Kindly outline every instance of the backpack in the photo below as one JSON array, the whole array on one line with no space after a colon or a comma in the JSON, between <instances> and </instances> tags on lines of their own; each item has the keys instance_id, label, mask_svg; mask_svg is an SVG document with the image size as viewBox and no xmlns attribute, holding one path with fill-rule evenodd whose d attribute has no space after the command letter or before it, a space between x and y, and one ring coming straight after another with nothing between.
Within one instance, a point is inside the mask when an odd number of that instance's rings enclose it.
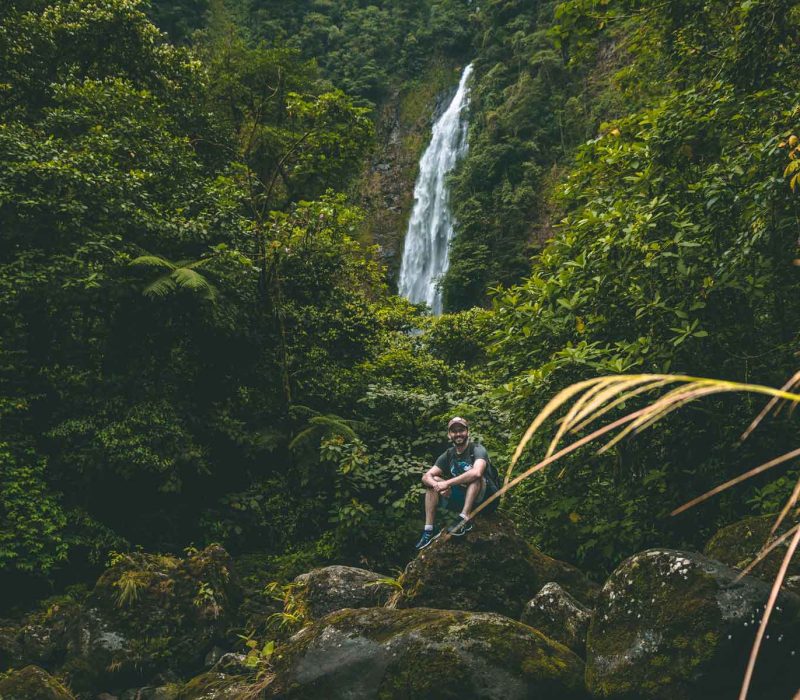
<instances>
[{"instance_id":1,"label":"backpack","mask_svg":"<svg viewBox=\"0 0 800 700\"><path fill-rule=\"evenodd\" d=\"M499 489L500 484L499 473L491 461L491 459L487 459L487 466L483 476L493 485L495 491ZM447 451L448 459L448 466L452 475L452 470L455 463L456 453L455 446L450 446ZM471 463L474 463L474 442L470 440L468 448L468 455Z\"/></svg>"}]
</instances>

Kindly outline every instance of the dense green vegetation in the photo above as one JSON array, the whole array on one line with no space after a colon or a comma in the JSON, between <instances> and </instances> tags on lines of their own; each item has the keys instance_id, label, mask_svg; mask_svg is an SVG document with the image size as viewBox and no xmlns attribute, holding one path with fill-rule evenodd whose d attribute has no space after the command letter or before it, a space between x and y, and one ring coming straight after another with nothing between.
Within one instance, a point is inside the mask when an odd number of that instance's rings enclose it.
<instances>
[{"instance_id":1,"label":"dense green vegetation","mask_svg":"<svg viewBox=\"0 0 800 700\"><path fill-rule=\"evenodd\" d=\"M428 0L398 3L321 0L142 4L136 0L30 0L0 9L0 514L0 581L20 592L34 581L86 579L111 552L137 547L174 552L218 541L236 555L262 554L277 579L328 559L385 569L405 563L419 520L418 474L444 446L444 420L454 412L471 417L501 469L526 425L555 391L583 377L628 371L675 371L778 384L794 371L797 343L797 202L782 173L789 160L782 143L796 128L796 6L783 0L720 3L555 2ZM646 544L699 545L722 520L775 509L791 488L791 468L678 520L665 517L681 501L792 444L791 416L770 422L738 450L736 438L760 405L726 399L704 404L600 458L585 452L520 487L506 503L521 529L550 553L602 572ZM459 226L444 298L452 313L434 320L392 294L376 250L364 243L359 186L363 164L382 149L381 105L410 90L423 69L475 59L469 154L453 177L453 202Z\"/></svg>"}]
</instances>

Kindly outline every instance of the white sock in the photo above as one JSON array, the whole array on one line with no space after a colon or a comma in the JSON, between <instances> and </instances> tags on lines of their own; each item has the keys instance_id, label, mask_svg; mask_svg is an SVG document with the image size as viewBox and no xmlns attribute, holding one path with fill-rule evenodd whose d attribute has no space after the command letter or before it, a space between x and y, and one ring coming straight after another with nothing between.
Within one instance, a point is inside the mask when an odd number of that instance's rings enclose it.
<instances>
[{"instance_id":1,"label":"white sock","mask_svg":"<svg viewBox=\"0 0 800 700\"><path fill-rule=\"evenodd\" d=\"M424 528L425 531L433 531L434 527L432 524L430 525L425 525Z\"/></svg>"},{"instance_id":2,"label":"white sock","mask_svg":"<svg viewBox=\"0 0 800 700\"><path fill-rule=\"evenodd\" d=\"M465 513L463 512L459 514L459 517L465 520L469 520L469 516Z\"/></svg>"}]
</instances>

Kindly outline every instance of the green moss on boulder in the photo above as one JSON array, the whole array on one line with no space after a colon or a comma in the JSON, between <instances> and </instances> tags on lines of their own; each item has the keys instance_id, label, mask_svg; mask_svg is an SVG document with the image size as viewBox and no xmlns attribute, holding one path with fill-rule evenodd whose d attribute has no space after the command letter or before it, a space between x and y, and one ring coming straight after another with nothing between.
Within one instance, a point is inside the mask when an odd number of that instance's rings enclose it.
<instances>
[{"instance_id":1,"label":"green moss on boulder","mask_svg":"<svg viewBox=\"0 0 800 700\"><path fill-rule=\"evenodd\" d=\"M480 518L471 533L459 538L442 536L410 562L402 576L403 592L395 602L398 608L421 607L494 612L518 619L526 603L548 582L555 582L581 602L590 603L599 589L572 565L550 558L534 548L518 535L509 519L497 516Z\"/></svg>"},{"instance_id":2,"label":"green moss on boulder","mask_svg":"<svg viewBox=\"0 0 800 700\"><path fill-rule=\"evenodd\" d=\"M312 570L297 577L294 581L294 595L309 619L318 619L338 609L383 606L388 600L393 591L393 587L380 581L384 577L377 573L354 567L335 565Z\"/></svg>"},{"instance_id":3,"label":"green moss on boulder","mask_svg":"<svg viewBox=\"0 0 800 700\"><path fill-rule=\"evenodd\" d=\"M58 681L45 671L37 666L30 665L20 670L11 672L8 676L0 681L0 700L74 700L74 696Z\"/></svg>"},{"instance_id":4,"label":"green moss on boulder","mask_svg":"<svg viewBox=\"0 0 800 700\"><path fill-rule=\"evenodd\" d=\"M525 605L521 618L523 623L535 628L552 639L565 645L579 655L584 657L586 638L592 612L572 597L556 583L552 582L545 585L537 595Z\"/></svg>"},{"instance_id":5,"label":"green moss on boulder","mask_svg":"<svg viewBox=\"0 0 800 700\"><path fill-rule=\"evenodd\" d=\"M241 591L232 572L230 558L223 548L213 546L184 558L139 553L123 556L101 576L88 598L82 602L65 600L47 606L46 610L31 614L16 627L4 625L0 637L0 656L19 666L32 662L55 670L66 677L75 693L88 693L111 687L131 687L148 681L160 672L172 671L180 675L190 675L202 669L205 655L214 644L225 640L235 617Z\"/></svg>"},{"instance_id":6,"label":"green moss on boulder","mask_svg":"<svg viewBox=\"0 0 800 700\"><path fill-rule=\"evenodd\" d=\"M441 700L471 698L501 698L508 700L527 698L558 698L564 700L584 697L582 661L571 651L528 626L496 614L426 609L396 610L372 608L338 611L299 632L289 644L279 649L273 660L277 676L266 691L266 697L291 700L357 698Z\"/></svg>"},{"instance_id":7,"label":"green moss on boulder","mask_svg":"<svg viewBox=\"0 0 800 700\"><path fill-rule=\"evenodd\" d=\"M246 680L214 671L201 674L188 681L176 694L176 700L240 700L245 697L257 697L257 693L249 696L248 691L253 689Z\"/></svg>"},{"instance_id":8,"label":"green moss on boulder","mask_svg":"<svg viewBox=\"0 0 800 700\"><path fill-rule=\"evenodd\" d=\"M736 697L758 623L769 593L769 585L748 576L736 583L738 572L700 554L669 550L648 550L626 560L610 577L603 589L589 629L587 641L586 674L587 685L594 697L675 700L716 697ZM795 691L796 679L785 671L795 666L800 654L800 597L783 593L771 620L769 637L762 648L750 698L784 697Z\"/></svg>"},{"instance_id":9,"label":"green moss on boulder","mask_svg":"<svg viewBox=\"0 0 800 700\"><path fill-rule=\"evenodd\" d=\"M773 514L746 518L721 529L709 540L704 549L704 554L734 568L743 569L751 563L761 548L767 541L777 516ZM773 582L787 550L789 542L787 541L775 549L752 570L751 575L766 581ZM795 592L800 592L800 559L795 557L790 563L784 586ZM786 531L795 523L787 519L782 525L779 534Z\"/></svg>"}]
</instances>

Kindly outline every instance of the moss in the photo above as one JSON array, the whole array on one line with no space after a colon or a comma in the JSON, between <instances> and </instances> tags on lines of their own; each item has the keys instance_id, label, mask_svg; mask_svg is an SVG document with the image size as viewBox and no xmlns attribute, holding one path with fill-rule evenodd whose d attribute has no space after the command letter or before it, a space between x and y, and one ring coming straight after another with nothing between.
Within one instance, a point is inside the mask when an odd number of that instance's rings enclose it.
<instances>
[{"instance_id":1,"label":"moss","mask_svg":"<svg viewBox=\"0 0 800 700\"><path fill-rule=\"evenodd\" d=\"M208 672L193 678L178 690L175 696L175 700L233 700L240 699L246 695L247 684L241 679L214 672Z\"/></svg>"},{"instance_id":2,"label":"moss","mask_svg":"<svg viewBox=\"0 0 800 700\"><path fill-rule=\"evenodd\" d=\"M398 599L398 607L404 608L422 606L435 608L495 612L518 619L526 603L548 582L555 581L579 600L592 598L596 589L579 570L567 564L547 557L530 546L514 531L513 524L503 517L484 517L467 538L439 539L409 564L403 576L404 594Z\"/></svg>"},{"instance_id":3,"label":"moss","mask_svg":"<svg viewBox=\"0 0 800 700\"><path fill-rule=\"evenodd\" d=\"M699 555L665 551L639 554L619 567L606 584L603 598L591 623L587 648L587 685L595 696L622 698L634 692L640 693L642 698L681 698L704 697L703 693L735 691L737 680L729 672L730 667L743 663L752 639L736 632L749 615L756 615L768 592L765 586L757 581L734 586L735 573ZM736 610L730 610L723 616L724 606L720 597L726 592L740 596Z\"/></svg>"},{"instance_id":4,"label":"moss","mask_svg":"<svg viewBox=\"0 0 800 700\"><path fill-rule=\"evenodd\" d=\"M505 682L519 693L520 683L538 697L569 698L579 696L583 689L583 663L572 652L523 624L492 614L426 609L391 610L376 608L338 611L317 622L276 654L276 681L267 696L300 699L317 697L324 687L328 697L364 696L391 700L410 697L434 700L486 696L486 682L493 686L492 696L500 694ZM307 675L310 668L331 654L344 665L334 663L324 676ZM298 674L306 676L301 684Z\"/></svg>"},{"instance_id":5,"label":"moss","mask_svg":"<svg viewBox=\"0 0 800 700\"><path fill-rule=\"evenodd\" d=\"M459 667L462 657L453 649L437 649L436 654L431 654L429 648L421 644L405 650L404 656L388 666L377 693L378 700L399 700L411 697L453 699L471 696L472 687L466 678L453 671Z\"/></svg>"},{"instance_id":6,"label":"moss","mask_svg":"<svg viewBox=\"0 0 800 700\"><path fill-rule=\"evenodd\" d=\"M42 669L36 666L28 666L20 670L9 673L0 683L0 699L5 700L74 700L73 695L58 681Z\"/></svg>"},{"instance_id":7,"label":"moss","mask_svg":"<svg viewBox=\"0 0 800 700\"><path fill-rule=\"evenodd\" d=\"M773 514L746 518L721 529L709 540L704 549L706 555L733 567L741 569L746 567L755 557L758 552L768 539L777 515ZM788 542L778 547L753 569L752 575L769 582L773 581L780 567L788 546ZM800 576L800 561L796 557L790 564L788 576ZM788 518L781 526L779 534L783 533L794 524Z\"/></svg>"}]
</instances>

